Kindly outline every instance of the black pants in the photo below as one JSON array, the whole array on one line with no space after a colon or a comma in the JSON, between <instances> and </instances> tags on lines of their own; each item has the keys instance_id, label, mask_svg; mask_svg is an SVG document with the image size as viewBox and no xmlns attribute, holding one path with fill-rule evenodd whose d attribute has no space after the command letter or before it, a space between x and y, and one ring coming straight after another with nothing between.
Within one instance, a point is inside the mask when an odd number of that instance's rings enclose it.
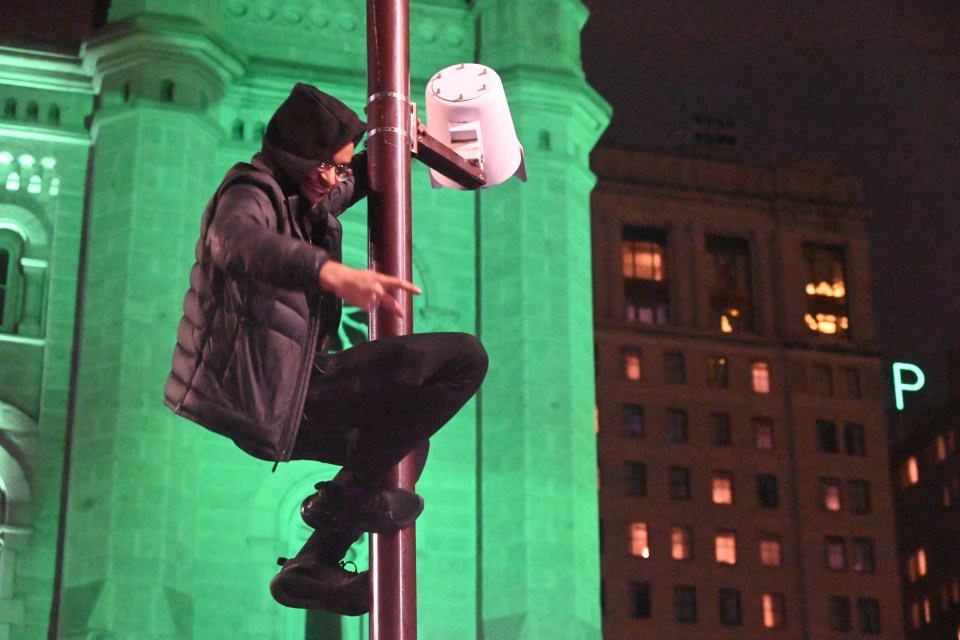
<instances>
[{"instance_id":1,"label":"black pants","mask_svg":"<svg viewBox=\"0 0 960 640\"><path fill-rule=\"evenodd\" d=\"M457 413L479 388L487 369L487 355L479 341L471 335L459 333L429 333L385 338L361 344L336 354L318 354L310 383L302 421L293 451L292 459L307 459L337 464L374 486L379 486L390 469L412 451L418 451L419 473L425 460L429 438Z\"/></svg>"}]
</instances>

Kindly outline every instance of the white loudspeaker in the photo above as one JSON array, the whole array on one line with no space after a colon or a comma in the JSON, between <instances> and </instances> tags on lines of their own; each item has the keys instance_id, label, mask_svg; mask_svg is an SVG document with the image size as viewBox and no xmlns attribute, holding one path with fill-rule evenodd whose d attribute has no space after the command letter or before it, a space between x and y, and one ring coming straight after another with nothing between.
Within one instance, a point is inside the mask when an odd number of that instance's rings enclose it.
<instances>
[{"instance_id":1,"label":"white loudspeaker","mask_svg":"<svg viewBox=\"0 0 960 640\"><path fill-rule=\"evenodd\" d=\"M526 182L526 173L522 147L517 137L501 80L492 69L479 64L463 63L440 70L429 81L426 88L427 132L484 172L486 179L486 188L499 184L514 175ZM431 169L431 181L434 187L464 188Z\"/></svg>"}]
</instances>

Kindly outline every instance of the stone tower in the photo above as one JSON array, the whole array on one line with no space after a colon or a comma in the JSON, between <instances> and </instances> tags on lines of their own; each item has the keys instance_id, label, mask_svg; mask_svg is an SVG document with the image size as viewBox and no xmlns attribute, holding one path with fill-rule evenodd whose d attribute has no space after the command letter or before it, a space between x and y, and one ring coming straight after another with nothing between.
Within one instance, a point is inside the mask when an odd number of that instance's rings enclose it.
<instances>
[{"instance_id":1,"label":"stone tower","mask_svg":"<svg viewBox=\"0 0 960 640\"><path fill-rule=\"evenodd\" d=\"M43 638L53 623L60 638L365 638L366 620L337 618L279 607L266 591L276 556L291 554L308 534L295 509L313 483L334 473L315 464L271 465L247 458L229 442L169 413L160 402L203 206L227 168L257 151L267 118L297 80L316 84L360 111L366 102L365 3L355 0L308 4L297 0L113 0L107 24L86 41L78 57L64 59L72 84L56 87L69 131L39 139L44 126L15 117L0 121L0 163L28 189L7 187L0 204L0 258L12 206L23 220L17 237L46 238L16 245L17 330L0 323L0 427L4 456L20 463L0 467L8 504L3 562L16 550L18 564L0 585L0 620L15 638ZM419 102L427 79L440 68L465 60L486 63L501 74L526 157L530 183L512 181L481 194L431 189L423 166L414 169L414 274L425 293L415 304L415 331L458 330L479 334L491 354L491 372L481 394L433 439L430 464L420 486L428 507L418 526L419 624L422 638L600 638L589 236L590 151L609 118L608 108L583 80L578 34L588 14L578 0L539 2L421 0L411 5L412 98ZM344 215L346 263L365 264L365 212L360 205ZM0 75L0 88L21 106L33 99ZM365 318L348 312L345 340L356 340ZM19 131L33 132L33 152L18 141ZM38 159L31 170L19 158L28 152ZM28 191L39 175L41 194ZM20 211L37 209L36 222Z\"/></svg>"}]
</instances>

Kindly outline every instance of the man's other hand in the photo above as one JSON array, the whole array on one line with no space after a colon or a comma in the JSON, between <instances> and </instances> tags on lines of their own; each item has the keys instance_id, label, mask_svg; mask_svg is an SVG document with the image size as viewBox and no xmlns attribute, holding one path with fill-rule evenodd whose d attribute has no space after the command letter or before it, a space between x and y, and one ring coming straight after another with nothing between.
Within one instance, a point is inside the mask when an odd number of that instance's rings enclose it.
<instances>
[{"instance_id":1,"label":"man's other hand","mask_svg":"<svg viewBox=\"0 0 960 640\"><path fill-rule=\"evenodd\" d=\"M381 308L390 313L403 317L404 311L394 294L399 291L404 290L419 296L421 289L410 282L370 270L354 269L329 259L319 271L319 280L321 287L337 295L348 305L357 307L369 312L376 308Z\"/></svg>"}]
</instances>

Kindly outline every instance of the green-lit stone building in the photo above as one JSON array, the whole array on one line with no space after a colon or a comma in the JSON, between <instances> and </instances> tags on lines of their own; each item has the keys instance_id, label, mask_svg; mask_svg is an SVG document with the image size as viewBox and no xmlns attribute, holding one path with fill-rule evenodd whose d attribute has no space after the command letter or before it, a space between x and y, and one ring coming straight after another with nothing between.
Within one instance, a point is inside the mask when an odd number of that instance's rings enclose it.
<instances>
[{"instance_id":1,"label":"green-lit stone building","mask_svg":"<svg viewBox=\"0 0 960 640\"><path fill-rule=\"evenodd\" d=\"M266 590L278 556L293 553L307 534L296 508L313 483L333 472L316 464L271 465L248 458L229 442L173 415L161 403L201 210L226 168L257 151L264 124L296 80L314 83L360 110L366 100L365 3L360 0L125 0L51 3L5 2L0 53L0 627L0 639L74 638L283 639L366 637L365 618L343 620L281 608ZM415 331L461 330L479 334L491 355L491 370L480 396L434 439L430 464L419 488L428 502L417 531L421 639L600 639L589 198L594 182L587 157L608 120L609 108L584 81L578 37L588 13L578 0L418 0L411 5L412 83L415 100L432 73L455 62L478 61L497 69L504 82L531 178L477 194L431 189L424 167L414 168L414 273L424 292L415 305ZM365 215L362 205L344 216L346 263L365 265Z\"/></svg>"}]
</instances>

